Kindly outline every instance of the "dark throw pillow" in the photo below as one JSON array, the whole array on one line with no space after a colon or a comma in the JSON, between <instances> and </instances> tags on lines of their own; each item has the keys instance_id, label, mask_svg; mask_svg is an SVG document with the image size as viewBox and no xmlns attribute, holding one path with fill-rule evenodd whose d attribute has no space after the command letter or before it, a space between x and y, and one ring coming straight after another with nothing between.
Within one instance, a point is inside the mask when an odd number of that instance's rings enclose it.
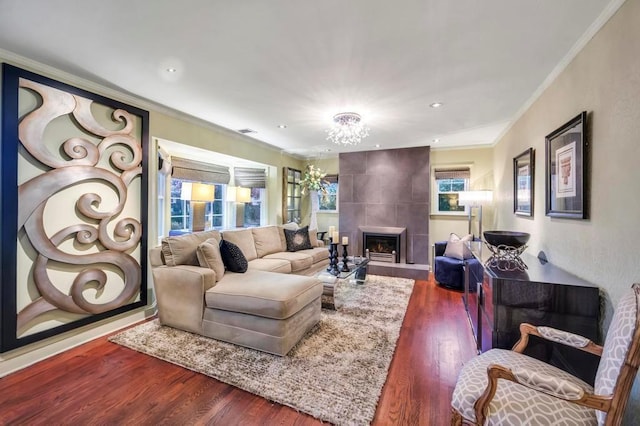
<instances>
[{"instance_id":1,"label":"dark throw pillow","mask_svg":"<svg viewBox=\"0 0 640 426\"><path fill-rule=\"evenodd\" d=\"M284 229L286 243L287 247L287 251L292 252L307 249L312 249L313 247L310 241L308 225L297 230L292 230Z\"/></svg>"},{"instance_id":2,"label":"dark throw pillow","mask_svg":"<svg viewBox=\"0 0 640 426\"><path fill-rule=\"evenodd\" d=\"M220 253L224 264L227 270L231 272L243 273L247 271L248 263L246 258L238 246L234 244L224 240L220 241Z\"/></svg>"}]
</instances>

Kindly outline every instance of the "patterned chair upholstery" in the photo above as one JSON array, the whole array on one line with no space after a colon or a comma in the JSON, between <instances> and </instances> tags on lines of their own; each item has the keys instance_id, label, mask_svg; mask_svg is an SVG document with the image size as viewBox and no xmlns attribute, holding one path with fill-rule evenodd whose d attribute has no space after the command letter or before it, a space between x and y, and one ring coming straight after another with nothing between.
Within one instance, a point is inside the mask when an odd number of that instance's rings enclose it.
<instances>
[{"instance_id":1,"label":"patterned chair upholstery","mask_svg":"<svg viewBox=\"0 0 640 426\"><path fill-rule=\"evenodd\" d=\"M476 357L466 364L461 371L452 398L452 424L503 425L598 425L620 424L640 361L640 284L634 284L631 290L620 301L614 315L604 345L600 346L581 336L548 327L538 327L528 324L520 324L521 338L512 350L492 349ZM568 373L522 353L526 347L530 335L550 340L601 356L593 387Z\"/></svg>"}]
</instances>

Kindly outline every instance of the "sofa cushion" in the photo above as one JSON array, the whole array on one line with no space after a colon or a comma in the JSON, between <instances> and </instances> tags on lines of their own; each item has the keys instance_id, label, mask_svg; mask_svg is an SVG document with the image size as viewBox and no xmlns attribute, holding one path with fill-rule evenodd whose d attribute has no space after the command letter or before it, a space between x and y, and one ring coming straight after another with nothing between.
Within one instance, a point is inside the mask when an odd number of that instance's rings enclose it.
<instances>
[{"instance_id":1,"label":"sofa cushion","mask_svg":"<svg viewBox=\"0 0 640 426\"><path fill-rule=\"evenodd\" d=\"M211 238L216 238L219 242L221 238L218 231L213 230L211 231L199 232L185 235L165 237L162 241L162 252L166 266L189 265L199 266L196 251L199 244Z\"/></svg>"},{"instance_id":2,"label":"sofa cushion","mask_svg":"<svg viewBox=\"0 0 640 426\"><path fill-rule=\"evenodd\" d=\"M238 246L228 241L224 240L220 243L220 251L223 262L227 270L238 273L243 273L247 271L248 267L248 262L243 253Z\"/></svg>"},{"instance_id":3,"label":"sofa cushion","mask_svg":"<svg viewBox=\"0 0 640 426\"><path fill-rule=\"evenodd\" d=\"M291 252L295 252L300 250L311 249L312 247L309 236L308 225L297 230L291 230L285 229L284 232L287 245L287 251Z\"/></svg>"},{"instance_id":4,"label":"sofa cushion","mask_svg":"<svg viewBox=\"0 0 640 426\"><path fill-rule=\"evenodd\" d=\"M206 291L205 298L207 307L222 310L243 313L269 318L284 319L291 317L314 300L321 296L323 289L322 283L314 277L282 274L255 270L250 270L243 274L227 273L221 281L215 286Z\"/></svg>"},{"instance_id":5,"label":"sofa cushion","mask_svg":"<svg viewBox=\"0 0 640 426\"><path fill-rule=\"evenodd\" d=\"M279 252L264 256L265 259L281 259L289 261L291 264L291 270L293 273L309 268L313 265L313 258L310 254L302 252Z\"/></svg>"},{"instance_id":6,"label":"sofa cushion","mask_svg":"<svg viewBox=\"0 0 640 426\"><path fill-rule=\"evenodd\" d=\"M239 247L242 252L247 260L250 261L257 258L257 254L253 237L252 229L241 229L243 230L224 231L222 235L223 239L232 243Z\"/></svg>"},{"instance_id":7,"label":"sofa cushion","mask_svg":"<svg viewBox=\"0 0 640 426\"><path fill-rule=\"evenodd\" d=\"M320 262L329 258L329 250L324 247L313 247L315 248L300 251L296 253L308 254L312 257L313 264Z\"/></svg>"},{"instance_id":8,"label":"sofa cushion","mask_svg":"<svg viewBox=\"0 0 640 426\"><path fill-rule=\"evenodd\" d=\"M272 259L258 258L248 262L248 270L258 270L274 272L282 273L286 274L291 273L291 264L289 261L281 259Z\"/></svg>"},{"instance_id":9,"label":"sofa cushion","mask_svg":"<svg viewBox=\"0 0 640 426\"><path fill-rule=\"evenodd\" d=\"M205 325L215 327L217 332L225 326L235 329L234 334L238 334L240 330L249 330L250 333L255 333L252 337L250 347L257 347L258 341L265 336L276 336L282 338L286 338L287 336L299 334L296 329L303 325L300 323L301 317L296 321L289 321L296 316L302 314L304 318L315 315L320 316L320 308L312 302L295 314L286 320L269 318L218 309L205 309L203 317L204 321L210 323ZM219 333L216 333L218 339ZM303 324L307 321L302 321Z\"/></svg>"},{"instance_id":10,"label":"sofa cushion","mask_svg":"<svg viewBox=\"0 0 640 426\"><path fill-rule=\"evenodd\" d=\"M214 238L211 238L200 244L197 248L196 252L200 267L205 267L213 270L216 274L216 281L219 281L223 276L225 272L225 267L220 250L220 241Z\"/></svg>"},{"instance_id":11,"label":"sofa cushion","mask_svg":"<svg viewBox=\"0 0 640 426\"><path fill-rule=\"evenodd\" d=\"M275 253L281 251L281 244L279 232L281 232L277 226L267 226L261 227L251 228L256 249L257 257L260 258L268 254Z\"/></svg>"}]
</instances>

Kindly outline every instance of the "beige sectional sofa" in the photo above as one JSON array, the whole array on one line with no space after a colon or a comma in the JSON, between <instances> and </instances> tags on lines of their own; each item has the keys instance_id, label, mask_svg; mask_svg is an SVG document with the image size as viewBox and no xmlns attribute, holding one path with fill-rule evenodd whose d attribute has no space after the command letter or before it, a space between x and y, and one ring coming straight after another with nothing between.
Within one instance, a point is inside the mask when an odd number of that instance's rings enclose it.
<instances>
[{"instance_id":1,"label":"beige sectional sofa","mask_svg":"<svg viewBox=\"0 0 640 426\"><path fill-rule=\"evenodd\" d=\"M328 250L315 238L315 232L309 232L313 248L292 252L288 251L282 226L266 226L262 227L225 231L209 231L165 238L161 247L150 249L150 258L158 306L158 315L162 324L232 343L283 356L320 320L322 283L313 276L328 265ZM241 250L248 262L248 270L243 273L226 272L214 259L209 263L203 249L215 249L221 239L233 243Z\"/></svg>"}]
</instances>

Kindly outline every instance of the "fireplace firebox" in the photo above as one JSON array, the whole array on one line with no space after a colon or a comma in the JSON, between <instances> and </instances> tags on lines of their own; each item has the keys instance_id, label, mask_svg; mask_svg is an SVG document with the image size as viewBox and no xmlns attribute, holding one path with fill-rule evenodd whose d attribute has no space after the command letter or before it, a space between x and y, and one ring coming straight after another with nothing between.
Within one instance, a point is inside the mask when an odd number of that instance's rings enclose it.
<instances>
[{"instance_id":1,"label":"fireplace firebox","mask_svg":"<svg viewBox=\"0 0 640 426\"><path fill-rule=\"evenodd\" d=\"M360 227L362 234L362 255L368 257L370 260L394 263L405 263L406 228L380 227Z\"/></svg>"}]
</instances>

